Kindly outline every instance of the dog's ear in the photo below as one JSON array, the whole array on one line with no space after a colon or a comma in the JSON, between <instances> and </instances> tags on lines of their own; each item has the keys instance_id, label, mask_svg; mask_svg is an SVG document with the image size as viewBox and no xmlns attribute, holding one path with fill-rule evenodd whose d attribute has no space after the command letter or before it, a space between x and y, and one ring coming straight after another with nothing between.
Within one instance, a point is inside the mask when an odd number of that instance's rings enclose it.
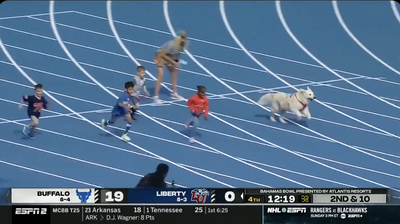
<instances>
[{"instance_id":1,"label":"dog's ear","mask_svg":"<svg viewBox=\"0 0 400 224\"><path fill-rule=\"evenodd\" d=\"M312 90L308 87L307 85L307 90Z\"/></svg>"}]
</instances>

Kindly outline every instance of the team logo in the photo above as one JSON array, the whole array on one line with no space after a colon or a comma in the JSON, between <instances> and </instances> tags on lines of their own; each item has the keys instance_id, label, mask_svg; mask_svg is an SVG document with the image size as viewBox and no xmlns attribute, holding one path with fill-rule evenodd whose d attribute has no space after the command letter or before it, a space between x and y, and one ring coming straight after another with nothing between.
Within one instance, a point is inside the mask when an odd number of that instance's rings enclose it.
<instances>
[{"instance_id":1,"label":"team logo","mask_svg":"<svg viewBox=\"0 0 400 224\"><path fill-rule=\"evenodd\" d=\"M41 112L43 108L43 103L34 103L33 108L34 106L34 112Z\"/></svg>"},{"instance_id":2,"label":"team logo","mask_svg":"<svg viewBox=\"0 0 400 224\"><path fill-rule=\"evenodd\" d=\"M76 194L81 201L81 203L87 203L87 201L91 195L92 191L90 188L90 190L85 192L86 191L79 191L79 189L76 189Z\"/></svg>"},{"instance_id":3,"label":"team logo","mask_svg":"<svg viewBox=\"0 0 400 224\"><path fill-rule=\"evenodd\" d=\"M208 190L204 189L195 189L191 191L192 196L191 201L196 201L198 203L205 203L205 202L207 198L210 194Z\"/></svg>"}]
</instances>

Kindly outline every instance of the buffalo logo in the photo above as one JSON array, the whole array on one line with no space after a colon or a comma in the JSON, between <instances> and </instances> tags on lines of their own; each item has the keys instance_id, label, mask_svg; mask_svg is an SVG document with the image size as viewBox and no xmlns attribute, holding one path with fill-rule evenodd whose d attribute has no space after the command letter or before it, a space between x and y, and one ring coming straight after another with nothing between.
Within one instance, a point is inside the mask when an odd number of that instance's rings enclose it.
<instances>
[{"instance_id":1,"label":"buffalo logo","mask_svg":"<svg viewBox=\"0 0 400 224\"><path fill-rule=\"evenodd\" d=\"M81 203L87 203L87 201L91 195L92 191L91 189L88 191L87 192L83 191L79 191L79 189L76 189L76 194L81 201Z\"/></svg>"},{"instance_id":2,"label":"buffalo logo","mask_svg":"<svg viewBox=\"0 0 400 224\"><path fill-rule=\"evenodd\" d=\"M192 196L191 201L196 201L198 203L205 203L206 200L208 195L210 194L208 190L204 189L195 189L191 191Z\"/></svg>"}]
</instances>

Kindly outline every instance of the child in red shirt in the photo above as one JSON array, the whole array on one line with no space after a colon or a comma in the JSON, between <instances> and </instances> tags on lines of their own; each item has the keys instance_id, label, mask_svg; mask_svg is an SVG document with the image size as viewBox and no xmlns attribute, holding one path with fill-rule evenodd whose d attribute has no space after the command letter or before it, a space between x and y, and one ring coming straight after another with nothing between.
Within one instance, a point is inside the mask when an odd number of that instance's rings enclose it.
<instances>
[{"instance_id":1,"label":"child in red shirt","mask_svg":"<svg viewBox=\"0 0 400 224\"><path fill-rule=\"evenodd\" d=\"M204 117L206 121L208 118L209 106L209 102L206 96L205 97L206 89L204 86L197 86L198 91L196 95L192 96L188 101L187 104L190 110L192 116L191 118L185 125L186 128L192 125L193 127L191 131L190 138L190 142L192 145L195 141L194 135L195 135L197 128L199 124L199 119L200 115L204 112Z\"/></svg>"}]
</instances>

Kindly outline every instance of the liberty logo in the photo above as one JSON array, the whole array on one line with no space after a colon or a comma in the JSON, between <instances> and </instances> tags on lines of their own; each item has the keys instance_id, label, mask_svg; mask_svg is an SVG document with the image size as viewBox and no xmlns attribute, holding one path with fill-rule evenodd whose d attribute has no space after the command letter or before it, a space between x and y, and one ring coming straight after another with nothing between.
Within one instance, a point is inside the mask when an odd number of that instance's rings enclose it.
<instances>
[{"instance_id":1,"label":"liberty logo","mask_svg":"<svg viewBox=\"0 0 400 224\"><path fill-rule=\"evenodd\" d=\"M209 191L205 189L195 189L191 191L192 195L191 201L196 201L198 203L205 203L206 200L209 195Z\"/></svg>"}]
</instances>

